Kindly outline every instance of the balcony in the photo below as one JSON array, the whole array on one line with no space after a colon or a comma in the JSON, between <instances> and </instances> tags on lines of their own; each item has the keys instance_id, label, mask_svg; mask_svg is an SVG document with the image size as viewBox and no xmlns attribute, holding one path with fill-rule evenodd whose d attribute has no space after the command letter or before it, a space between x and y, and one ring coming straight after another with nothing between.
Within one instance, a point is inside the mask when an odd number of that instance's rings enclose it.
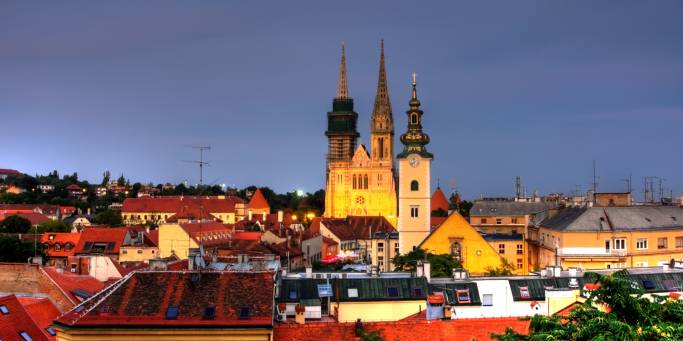
<instances>
[{"instance_id":1,"label":"balcony","mask_svg":"<svg viewBox=\"0 0 683 341\"><path fill-rule=\"evenodd\" d=\"M616 249L612 249L608 250L604 248L591 248L571 247L566 248L557 248L557 256L570 257L624 257L628 254L626 250Z\"/></svg>"}]
</instances>

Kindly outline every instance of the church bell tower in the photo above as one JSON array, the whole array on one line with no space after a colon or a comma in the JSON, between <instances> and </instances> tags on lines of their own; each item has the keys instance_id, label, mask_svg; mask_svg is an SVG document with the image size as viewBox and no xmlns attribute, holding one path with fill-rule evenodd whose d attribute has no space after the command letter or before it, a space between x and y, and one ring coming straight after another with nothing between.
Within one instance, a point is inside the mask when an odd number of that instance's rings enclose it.
<instances>
[{"instance_id":1,"label":"church bell tower","mask_svg":"<svg viewBox=\"0 0 683 341\"><path fill-rule=\"evenodd\" d=\"M391 105L388 93L386 70L385 69L384 43L382 40L381 47L379 73L376 95L373 110L371 117L371 159L376 162L385 163L393 166L393 148L394 126Z\"/></svg>"},{"instance_id":2,"label":"church bell tower","mask_svg":"<svg viewBox=\"0 0 683 341\"><path fill-rule=\"evenodd\" d=\"M411 251L416 247L426 238L430 231L430 218L431 214L430 199L430 169L433 155L427 151L425 146L429 143L429 136L422 131L422 120L423 112L420 108L420 102L417 97L416 84L416 76L413 72L412 85L412 96L409 104L410 108L407 112L408 120L408 130L399 138L404 146L403 152L398 154L399 190L398 198L399 214L398 221L399 243L400 254L405 254Z\"/></svg>"}]
</instances>

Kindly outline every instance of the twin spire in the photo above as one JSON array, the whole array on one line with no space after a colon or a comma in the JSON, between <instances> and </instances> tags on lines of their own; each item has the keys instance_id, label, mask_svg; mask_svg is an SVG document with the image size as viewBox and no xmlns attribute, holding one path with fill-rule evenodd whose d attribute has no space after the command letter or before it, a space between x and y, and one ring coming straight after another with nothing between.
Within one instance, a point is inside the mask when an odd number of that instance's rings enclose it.
<instances>
[{"instance_id":1,"label":"twin spire","mask_svg":"<svg viewBox=\"0 0 683 341\"><path fill-rule=\"evenodd\" d=\"M336 99L349 99L348 90L346 73L346 69L345 48L344 44L342 41L341 54L341 61L340 65L339 78L338 89Z\"/></svg>"},{"instance_id":2,"label":"twin spire","mask_svg":"<svg viewBox=\"0 0 683 341\"><path fill-rule=\"evenodd\" d=\"M387 80L385 67L384 46L383 40L381 40L381 50L380 59L379 74L377 88L373 111L373 116L378 115L382 115L391 116L392 112L388 93L387 84Z\"/></svg>"}]
</instances>

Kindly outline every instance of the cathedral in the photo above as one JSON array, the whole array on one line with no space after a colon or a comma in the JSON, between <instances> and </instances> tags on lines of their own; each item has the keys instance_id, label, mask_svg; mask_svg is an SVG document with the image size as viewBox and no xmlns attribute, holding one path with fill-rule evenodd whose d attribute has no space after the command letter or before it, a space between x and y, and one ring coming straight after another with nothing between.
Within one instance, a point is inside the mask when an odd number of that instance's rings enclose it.
<instances>
[{"instance_id":1,"label":"cathedral","mask_svg":"<svg viewBox=\"0 0 683 341\"><path fill-rule=\"evenodd\" d=\"M397 220L397 201L396 176L393 155L394 125L391 106L387 86L387 80L384 57L384 47L382 42L380 56L378 84L370 124L370 150L361 144L357 146L357 140L360 135L357 130L358 113L354 112L353 101L349 94L347 82L345 52L343 45L342 49L337 96L333 100L332 111L327 113L328 126L325 134L328 139L325 210L325 217L370 216L385 216L395 227Z\"/></svg>"}]
</instances>

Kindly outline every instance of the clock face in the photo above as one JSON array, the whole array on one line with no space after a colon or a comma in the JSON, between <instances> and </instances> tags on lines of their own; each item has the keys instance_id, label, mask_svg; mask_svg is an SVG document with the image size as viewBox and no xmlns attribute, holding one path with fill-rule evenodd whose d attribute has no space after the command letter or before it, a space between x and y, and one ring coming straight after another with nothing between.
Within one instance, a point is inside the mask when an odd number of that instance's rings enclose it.
<instances>
[{"instance_id":1,"label":"clock face","mask_svg":"<svg viewBox=\"0 0 683 341\"><path fill-rule=\"evenodd\" d=\"M411 155L408 160L410 165L413 167L417 167L419 165L420 161L418 156L416 155Z\"/></svg>"}]
</instances>

